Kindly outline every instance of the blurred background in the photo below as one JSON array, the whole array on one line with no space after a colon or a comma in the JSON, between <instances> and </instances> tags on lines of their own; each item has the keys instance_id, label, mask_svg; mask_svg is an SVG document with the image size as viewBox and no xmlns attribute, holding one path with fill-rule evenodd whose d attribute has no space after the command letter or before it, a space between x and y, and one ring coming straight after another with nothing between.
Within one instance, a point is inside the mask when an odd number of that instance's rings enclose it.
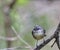
<instances>
[{"instance_id":1,"label":"blurred background","mask_svg":"<svg viewBox=\"0 0 60 50\"><path fill-rule=\"evenodd\" d=\"M9 50L5 48L11 47L15 47L19 46L23 47L28 45L28 44L32 47L34 48L35 46L36 40L32 37L32 33L31 32L35 25L37 25L37 24L42 26L46 31L46 35L48 35L44 38L46 39L49 38L53 33L54 35L54 31L55 31L60 20L60 1L58 0L17 0L10 12L7 12L8 13L10 14L8 15L5 14L6 12L8 9L8 8L4 6L8 5L8 7L10 3L14 1L12 0L0 0L0 50ZM51 48L51 46L53 43L55 39L54 39L44 47L40 50L58 50L58 48L56 44ZM19 49L20 50L30 50L28 49L20 48L22 49ZM43 41L41 40L38 42L40 43ZM15 50L17 50L19 50L18 49L14 49Z\"/></svg>"}]
</instances>

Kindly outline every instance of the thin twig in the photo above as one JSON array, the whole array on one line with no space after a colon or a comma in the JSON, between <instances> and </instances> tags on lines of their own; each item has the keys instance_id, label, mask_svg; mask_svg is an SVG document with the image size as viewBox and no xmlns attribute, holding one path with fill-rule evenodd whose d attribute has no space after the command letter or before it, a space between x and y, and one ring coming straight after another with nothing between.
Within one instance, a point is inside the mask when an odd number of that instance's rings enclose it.
<instances>
[{"instance_id":1,"label":"thin twig","mask_svg":"<svg viewBox=\"0 0 60 50\"><path fill-rule=\"evenodd\" d=\"M9 41L13 41L17 40L17 37L6 37L0 36L0 39L3 40Z\"/></svg>"},{"instance_id":2,"label":"thin twig","mask_svg":"<svg viewBox=\"0 0 60 50\"><path fill-rule=\"evenodd\" d=\"M31 48L31 50L33 50L30 44L29 44L24 40L23 40L19 34L18 34L13 26L11 26L12 30L14 31L16 35L19 39L20 40L25 44Z\"/></svg>"},{"instance_id":3,"label":"thin twig","mask_svg":"<svg viewBox=\"0 0 60 50\"><path fill-rule=\"evenodd\" d=\"M6 49L10 50L21 49L27 49L31 48L27 46L23 47L18 47L20 46L16 47L6 48L0 49L1 50L8 50Z\"/></svg>"}]
</instances>

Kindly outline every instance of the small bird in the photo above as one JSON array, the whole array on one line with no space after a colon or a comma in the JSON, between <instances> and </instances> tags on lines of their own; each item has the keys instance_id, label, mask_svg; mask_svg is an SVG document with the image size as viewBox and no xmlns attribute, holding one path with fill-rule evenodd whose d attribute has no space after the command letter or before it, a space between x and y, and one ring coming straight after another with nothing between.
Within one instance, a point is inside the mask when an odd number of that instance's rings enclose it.
<instances>
[{"instance_id":1,"label":"small bird","mask_svg":"<svg viewBox=\"0 0 60 50\"><path fill-rule=\"evenodd\" d=\"M46 42L45 41L43 38L46 36L45 31L46 33L45 28L44 30L41 26L37 25L33 28L32 33L33 39L34 37L37 41L38 43L38 40L43 39L44 41L42 42ZM36 45L37 47L37 44Z\"/></svg>"}]
</instances>

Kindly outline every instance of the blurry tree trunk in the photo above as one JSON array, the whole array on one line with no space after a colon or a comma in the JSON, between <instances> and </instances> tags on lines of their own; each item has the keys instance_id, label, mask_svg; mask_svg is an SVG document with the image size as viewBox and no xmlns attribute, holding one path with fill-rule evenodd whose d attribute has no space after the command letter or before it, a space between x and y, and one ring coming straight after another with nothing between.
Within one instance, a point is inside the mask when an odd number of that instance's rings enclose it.
<instances>
[{"instance_id":1,"label":"blurry tree trunk","mask_svg":"<svg viewBox=\"0 0 60 50\"><path fill-rule=\"evenodd\" d=\"M5 25L6 37L11 37L12 36L11 25L11 21L10 17L6 15L4 18L5 20ZM7 41L7 46L8 48L11 47L11 41Z\"/></svg>"},{"instance_id":2,"label":"blurry tree trunk","mask_svg":"<svg viewBox=\"0 0 60 50\"><path fill-rule=\"evenodd\" d=\"M13 29L12 31L11 26L12 24L10 15L9 15L11 10L13 7L16 0L13 0L12 3L8 4L10 5L5 5L4 8L4 23L5 29L6 37L10 37L8 38L13 37ZM11 46L11 42L13 41L7 40L7 48L10 48ZM9 50L11 49L6 49Z\"/></svg>"}]
</instances>

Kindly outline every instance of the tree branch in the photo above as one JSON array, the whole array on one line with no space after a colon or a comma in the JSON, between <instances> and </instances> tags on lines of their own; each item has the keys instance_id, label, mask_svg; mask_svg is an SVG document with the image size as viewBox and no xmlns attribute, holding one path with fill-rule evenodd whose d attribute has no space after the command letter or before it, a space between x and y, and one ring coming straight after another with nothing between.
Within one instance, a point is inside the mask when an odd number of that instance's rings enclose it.
<instances>
[{"instance_id":1,"label":"tree branch","mask_svg":"<svg viewBox=\"0 0 60 50\"><path fill-rule=\"evenodd\" d=\"M55 37L57 45L59 49L60 50L60 35L59 37L60 33L60 22L58 26L58 27L55 33L56 33L56 36Z\"/></svg>"}]
</instances>

